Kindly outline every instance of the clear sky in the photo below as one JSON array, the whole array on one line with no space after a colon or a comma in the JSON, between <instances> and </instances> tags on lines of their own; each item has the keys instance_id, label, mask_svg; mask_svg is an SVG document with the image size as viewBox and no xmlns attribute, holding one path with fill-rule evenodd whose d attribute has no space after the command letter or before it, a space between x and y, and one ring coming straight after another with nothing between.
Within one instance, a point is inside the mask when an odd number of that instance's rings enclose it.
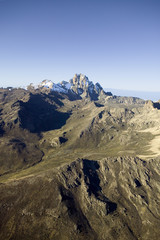
<instances>
[{"instance_id":1,"label":"clear sky","mask_svg":"<svg viewBox=\"0 0 160 240\"><path fill-rule=\"evenodd\" d=\"M160 0L0 0L0 86L25 86L31 83L37 84L45 79L49 79L56 83L62 80L69 80L76 73L82 73L88 76L94 83L98 82L105 88L111 88L137 90L152 91L160 91Z\"/></svg>"}]
</instances>

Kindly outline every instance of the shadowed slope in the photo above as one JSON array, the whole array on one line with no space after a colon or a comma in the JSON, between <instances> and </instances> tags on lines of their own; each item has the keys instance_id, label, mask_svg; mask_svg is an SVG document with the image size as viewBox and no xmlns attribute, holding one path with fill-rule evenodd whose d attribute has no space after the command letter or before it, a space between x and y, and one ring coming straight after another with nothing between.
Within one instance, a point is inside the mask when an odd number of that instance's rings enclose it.
<instances>
[{"instance_id":1,"label":"shadowed slope","mask_svg":"<svg viewBox=\"0 0 160 240\"><path fill-rule=\"evenodd\" d=\"M57 111L55 105L52 104L46 101L47 100L43 98L43 96L37 94L35 95L31 95L31 96L28 102L20 102L20 107L19 116L21 124L21 127L26 129L34 133L38 133L44 131L48 131L60 128L65 124L70 115L69 113L65 113Z\"/></svg>"}]
</instances>

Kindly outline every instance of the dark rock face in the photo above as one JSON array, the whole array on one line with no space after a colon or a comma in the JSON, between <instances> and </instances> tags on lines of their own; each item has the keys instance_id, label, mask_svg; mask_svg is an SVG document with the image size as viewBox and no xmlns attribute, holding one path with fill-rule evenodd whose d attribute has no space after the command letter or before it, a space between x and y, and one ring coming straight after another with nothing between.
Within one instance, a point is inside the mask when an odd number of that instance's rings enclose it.
<instances>
[{"instance_id":1,"label":"dark rock face","mask_svg":"<svg viewBox=\"0 0 160 240\"><path fill-rule=\"evenodd\" d=\"M67 138L63 137L59 137L59 140L60 144L67 142Z\"/></svg>"},{"instance_id":2,"label":"dark rock face","mask_svg":"<svg viewBox=\"0 0 160 240\"><path fill-rule=\"evenodd\" d=\"M3 136L4 132L5 132L4 129L3 129L5 124L3 120L0 124L0 136Z\"/></svg>"}]
</instances>

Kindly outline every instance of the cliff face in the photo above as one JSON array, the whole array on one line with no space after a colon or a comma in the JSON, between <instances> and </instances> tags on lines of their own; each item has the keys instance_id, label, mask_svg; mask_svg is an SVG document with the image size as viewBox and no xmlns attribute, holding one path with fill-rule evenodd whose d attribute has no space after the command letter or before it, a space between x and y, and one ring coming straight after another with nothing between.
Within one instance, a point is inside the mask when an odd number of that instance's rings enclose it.
<instances>
[{"instance_id":1,"label":"cliff face","mask_svg":"<svg viewBox=\"0 0 160 240\"><path fill-rule=\"evenodd\" d=\"M71 88L74 91L78 94L82 95L82 97L89 97L93 100L97 100L100 95L101 94L105 94L104 90L103 89L99 83L97 83L94 85L92 81L89 81L88 77L82 74L75 74L75 76L70 80Z\"/></svg>"},{"instance_id":2,"label":"cliff face","mask_svg":"<svg viewBox=\"0 0 160 240\"><path fill-rule=\"evenodd\" d=\"M1 220L0 225L1 229L0 234L1 239L38 239L78 239L93 239L98 240L115 239L120 240L129 239L158 240L160 232L159 226L160 222L159 188L158 186L160 179L160 171L158 159L146 162L138 158L124 157L126 158L117 157L119 158L107 158L100 161L90 161L86 159L80 159L62 167L47 172L47 174L41 174L35 177L30 176L26 178L12 181L0 185L0 218Z\"/></svg>"}]
</instances>

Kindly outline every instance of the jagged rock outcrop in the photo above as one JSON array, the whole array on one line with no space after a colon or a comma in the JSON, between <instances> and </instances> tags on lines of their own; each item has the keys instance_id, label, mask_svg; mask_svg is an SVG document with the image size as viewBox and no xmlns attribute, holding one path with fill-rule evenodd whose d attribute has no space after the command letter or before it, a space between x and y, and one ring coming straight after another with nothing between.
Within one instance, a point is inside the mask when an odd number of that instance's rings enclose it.
<instances>
[{"instance_id":1,"label":"jagged rock outcrop","mask_svg":"<svg viewBox=\"0 0 160 240\"><path fill-rule=\"evenodd\" d=\"M154 102L150 100L148 100L145 102L145 106L146 108L155 109L160 109L160 102Z\"/></svg>"},{"instance_id":2,"label":"jagged rock outcrop","mask_svg":"<svg viewBox=\"0 0 160 240\"><path fill-rule=\"evenodd\" d=\"M65 94L73 95L73 94L77 96L77 100L80 97L84 98L85 97L89 98L92 100L98 100L99 96L102 95L113 95L110 93L106 93L103 89L99 83L97 83L94 85L92 81L89 81L88 77L82 74L75 74L73 78L68 81L70 82L64 81L59 82L61 83L56 84L54 83L50 80L44 80L36 87L34 88L42 90L47 89L48 89L51 91L60 93ZM29 90L33 90L34 86L31 84L26 88Z\"/></svg>"},{"instance_id":3,"label":"jagged rock outcrop","mask_svg":"<svg viewBox=\"0 0 160 240\"><path fill-rule=\"evenodd\" d=\"M99 83L97 83L94 85L92 81L89 81L88 77L82 74L75 74L75 76L70 81L71 85L71 89L75 92L83 97L90 97L92 101L93 100L98 100L98 98L101 94L105 94L107 95L107 93L105 93L103 89Z\"/></svg>"}]
</instances>

